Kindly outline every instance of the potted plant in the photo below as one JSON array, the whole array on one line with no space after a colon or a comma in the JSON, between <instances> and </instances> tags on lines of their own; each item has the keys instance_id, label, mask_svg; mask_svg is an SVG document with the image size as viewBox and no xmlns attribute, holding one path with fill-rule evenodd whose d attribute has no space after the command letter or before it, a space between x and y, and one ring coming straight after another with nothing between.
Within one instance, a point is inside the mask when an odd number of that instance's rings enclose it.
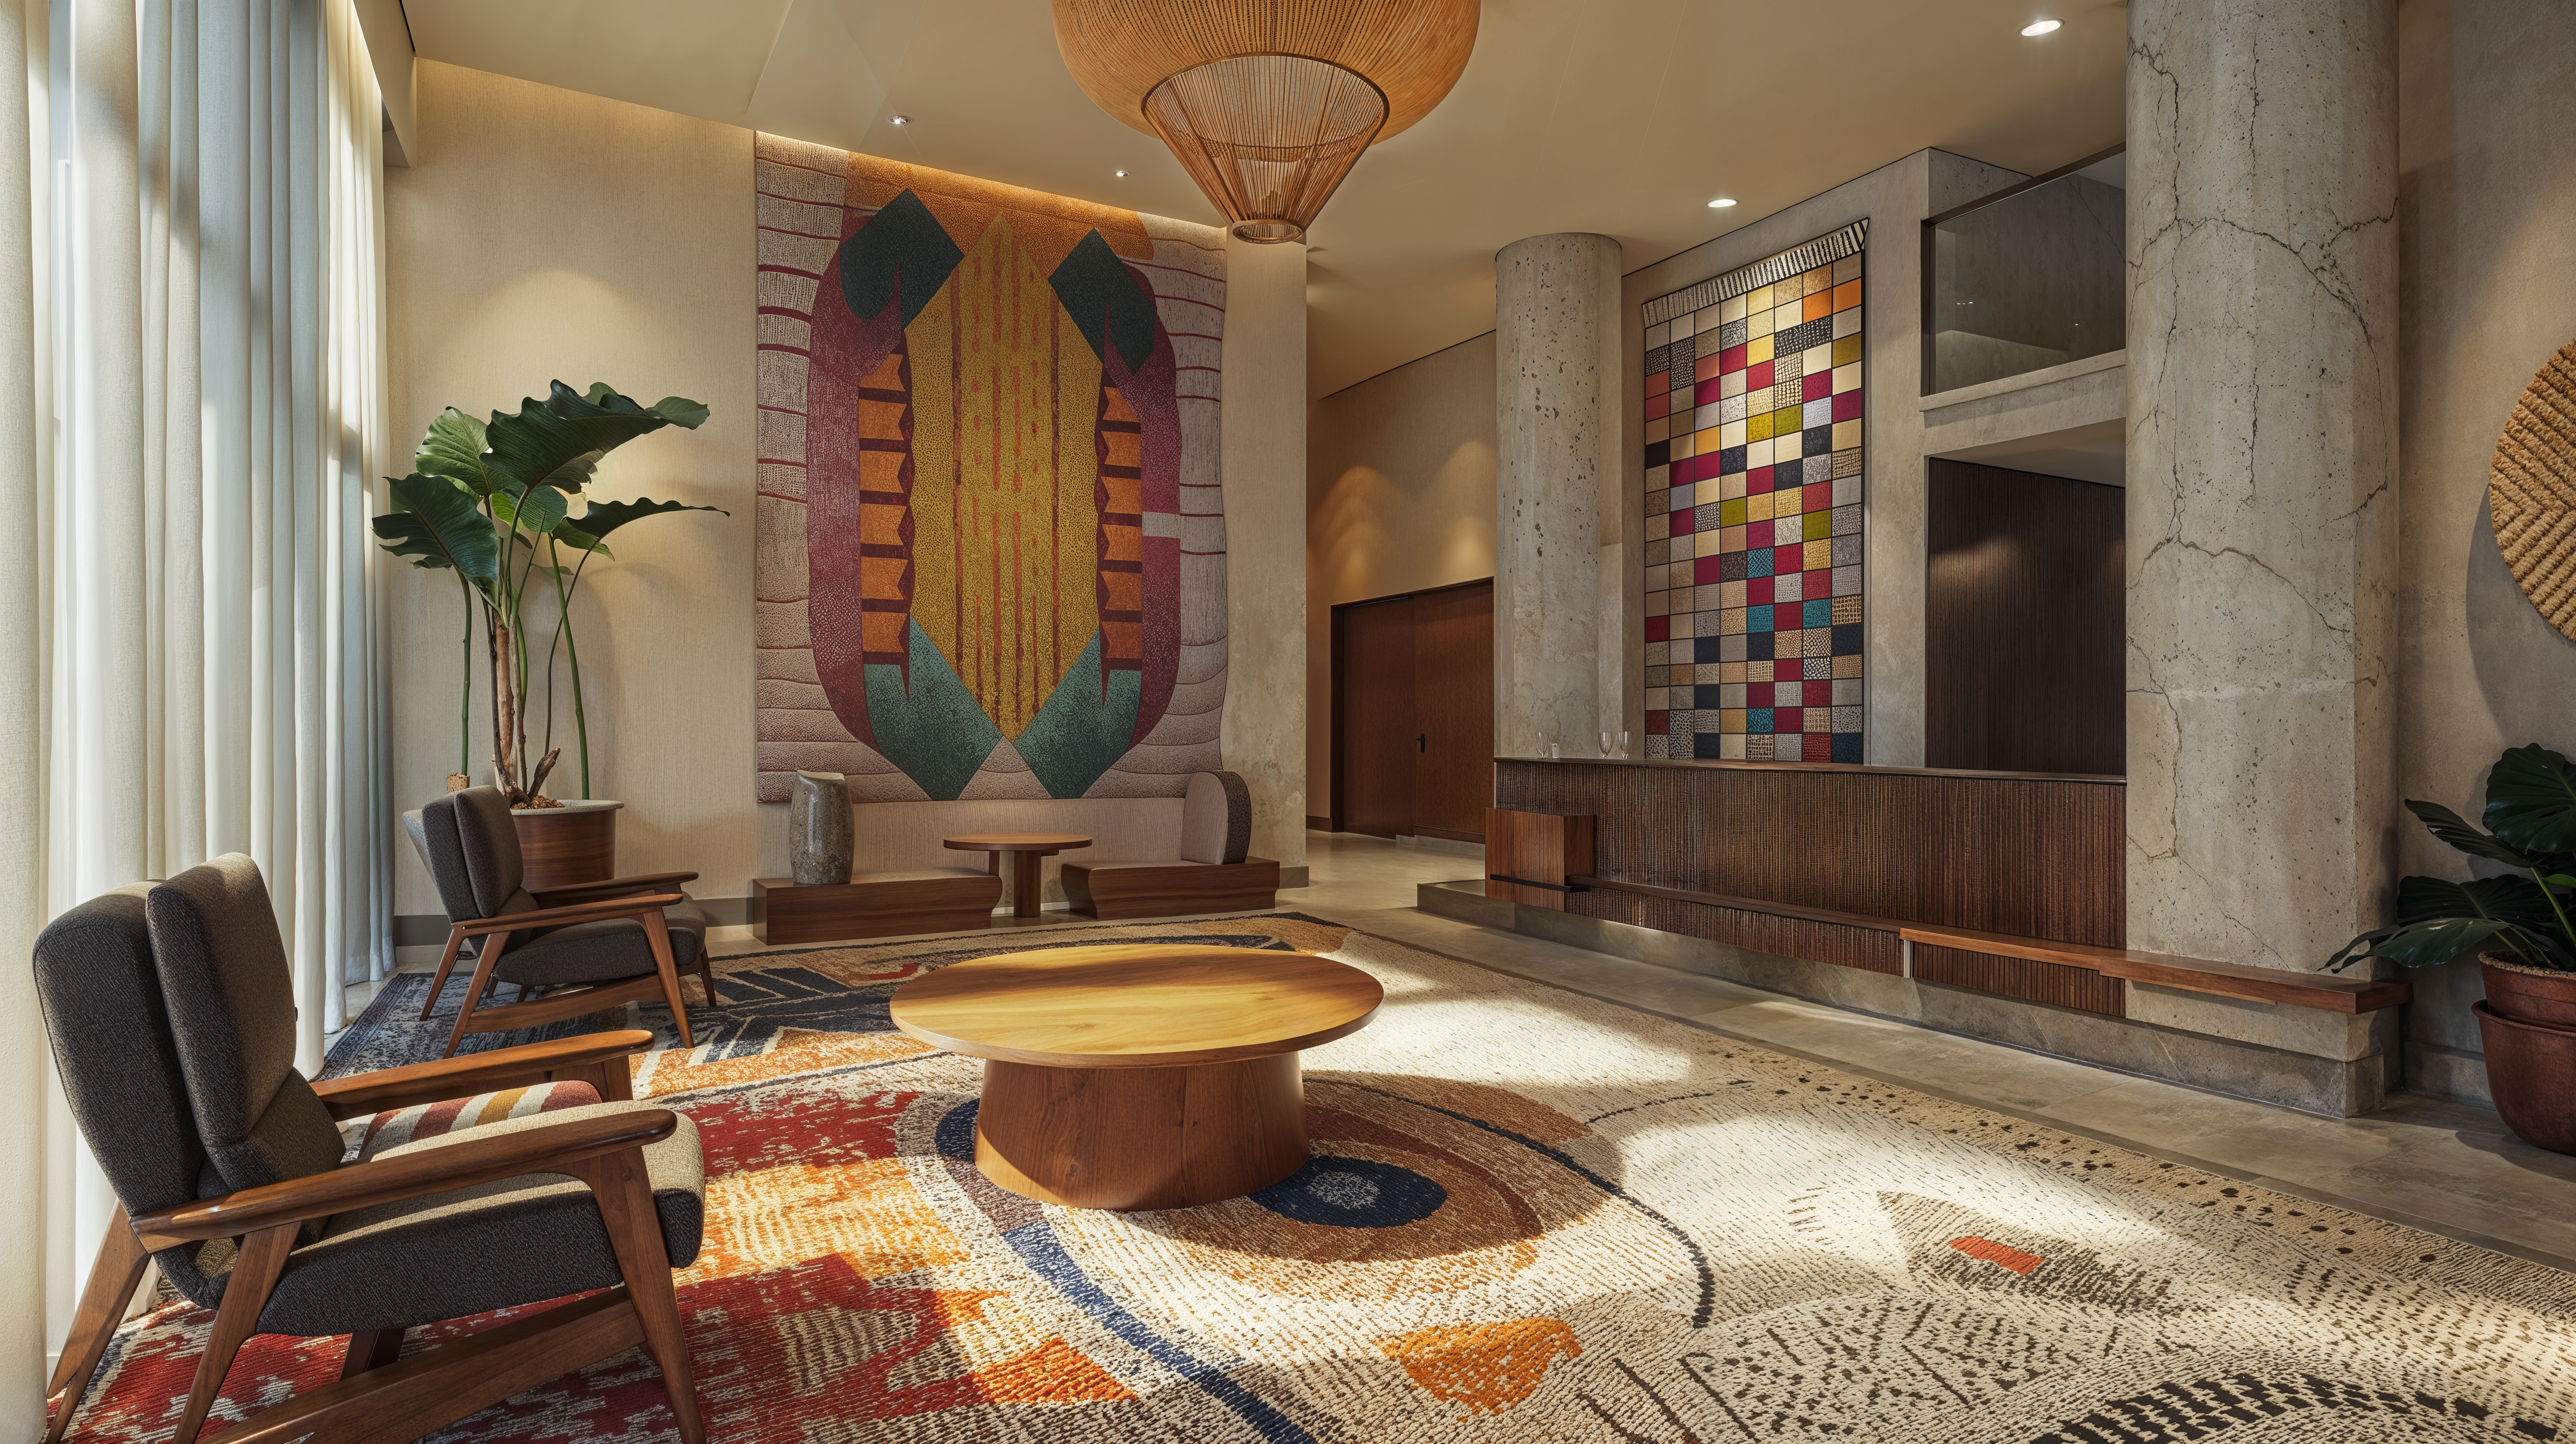
<instances>
[{"instance_id":1,"label":"potted plant","mask_svg":"<svg viewBox=\"0 0 2576 1444\"><path fill-rule=\"evenodd\" d=\"M2576 924L2576 768L2562 754L2530 744L2506 751L2490 771L2481 830L2440 805L2410 800L2405 804L2440 841L2471 857L2511 870L2464 881L2409 876L2399 883L2397 923L2357 936L2327 963L2332 971L2375 958L2411 967L2440 965L2477 952L2485 979L2486 1000L2472 1007L2482 1031L2490 1091L2501 1118L2520 1136L2543 1148L2576 1153Z\"/></svg>"},{"instance_id":2,"label":"potted plant","mask_svg":"<svg viewBox=\"0 0 2576 1444\"><path fill-rule=\"evenodd\" d=\"M593 558L613 558L606 538L638 518L678 511L721 509L650 500L603 501L584 495L584 511L571 515L571 497L585 492L606 452L664 426L698 427L709 413L703 404L675 396L646 407L600 383L579 394L558 380L545 400L525 399L517 414L495 411L481 423L451 407L431 423L408 477L389 478L395 509L373 520L382 547L424 569L452 571L466 609L458 769L448 780L451 791L470 785L476 639L479 630L488 678L491 781L511 800L533 868L555 886L613 872L615 802L592 799L583 682L571 619L573 598ZM569 808L543 791L561 755L554 738L557 652L567 664L582 803ZM541 686L545 714L532 749L529 695ZM530 646L532 625L552 625L542 652ZM531 600L552 606L552 615L531 617Z\"/></svg>"}]
</instances>

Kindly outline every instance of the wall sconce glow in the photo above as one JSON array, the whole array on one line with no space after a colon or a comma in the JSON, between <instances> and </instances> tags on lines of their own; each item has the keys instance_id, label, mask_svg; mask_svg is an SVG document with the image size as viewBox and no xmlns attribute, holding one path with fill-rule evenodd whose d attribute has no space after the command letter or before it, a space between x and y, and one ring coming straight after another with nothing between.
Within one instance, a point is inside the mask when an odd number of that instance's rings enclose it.
<instances>
[{"instance_id":1,"label":"wall sconce glow","mask_svg":"<svg viewBox=\"0 0 2576 1444\"><path fill-rule=\"evenodd\" d=\"M2025 37L2036 37L2053 32L2061 28L2062 21L2054 19L2042 19L2022 28L2019 33Z\"/></svg>"},{"instance_id":2,"label":"wall sconce glow","mask_svg":"<svg viewBox=\"0 0 2576 1444\"><path fill-rule=\"evenodd\" d=\"M890 118L890 124L900 127L910 124L910 117L903 115L895 115Z\"/></svg>"},{"instance_id":3,"label":"wall sconce glow","mask_svg":"<svg viewBox=\"0 0 2576 1444\"><path fill-rule=\"evenodd\" d=\"M1710 209L1724 209L1734 207L1737 203L1732 197L1719 197L1707 203Z\"/></svg>"}]
</instances>

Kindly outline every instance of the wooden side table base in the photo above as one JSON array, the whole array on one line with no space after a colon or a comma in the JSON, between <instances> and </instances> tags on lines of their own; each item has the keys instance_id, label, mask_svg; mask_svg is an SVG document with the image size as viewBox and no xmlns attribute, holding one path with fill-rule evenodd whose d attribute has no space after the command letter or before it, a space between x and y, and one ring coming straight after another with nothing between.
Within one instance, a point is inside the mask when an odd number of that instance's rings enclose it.
<instances>
[{"instance_id":1,"label":"wooden side table base","mask_svg":"<svg viewBox=\"0 0 2576 1444\"><path fill-rule=\"evenodd\" d=\"M1123 1210L1189 1207L1247 1195L1293 1175L1308 1159L1299 1057L1291 1052L1243 1061L1180 1067L1063 1068L987 1059L977 1119L976 1164L993 1184L1023 1197L1075 1207Z\"/></svg>"}]
</instances>

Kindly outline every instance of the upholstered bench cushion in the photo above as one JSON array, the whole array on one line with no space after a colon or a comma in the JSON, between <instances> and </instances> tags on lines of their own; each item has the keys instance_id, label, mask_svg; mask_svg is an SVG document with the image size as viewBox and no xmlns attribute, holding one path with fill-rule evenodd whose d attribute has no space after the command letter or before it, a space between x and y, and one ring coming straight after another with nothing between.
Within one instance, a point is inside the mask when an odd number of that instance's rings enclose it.
<instances>
[{"instance_id":1,"label":"upholstered bench cushion","mask_svg":"<svg viewBox=\"0 0 2576 1444\"><path fill-rule=\"evenodd\" d=\"M850 880L851 885L895 883L964 877L984 877L990 875L983 869L938 867L902 870L893 870L855 873Z\"/></svg>"},{"instance_id":2,"label":"upholstered bench cushion","mask_svg":"<svg viewBox=\"0 0 2576 1444\"><path fill-rule=\"evenodd\" d=\"M618 1284L622 1276L589 1188L561 1174L530 1174L332 1216L320 1241L295 1250L259 1323L260 1331L304 1336L422 1324ZM672 1136L642 1151L672 1267L687 1267L700 1252L704 1222L704 1169L695 1125L682 1114ZM514 1117L381 1150L375 1157L390 1158L607 1113L652 1109L651 1103L611 1102Z\"/></svg>"},{"instance_id":3,"label":"upholstered bench cushion","mask_svg":"<svg viewBox=\"0 0 2576 1444\"><path fill-rule=\"evenodd\" d=\"M402 1145L509 1119L597 1104L602 1101L588 1081L566 1080L436 1102L340 1121L339 1128L353 1155L346 1161L362 1161Z\"/></svg>"},{"instance_id":4,"label":"upholstered bench cushion","mask_svg":"<svg viewBox=\"0 0 2576 1444\"><path fill-rule=\"evenodd\" d=\"M1199 868L1219 865L1180 858L1132 859L1089 860L1079 863L1069 862L1063 865L1066 871L1078 871L1085 875L1099 871L1148 868Z\"/></svg>"},{"instance_id":5,"label":"upholstered bench cushion","mask_svg":"<svg viewBox=\"0 0 2576 1444\"><path fill-rule=\"evenodd\" d=\"M611 918L546 930L503 951L494 973L503 982L553 986L624 979L652 970L649 945L643 942L644 924L634 918ZM704 950L708 919L699 906L685 899L663 910L675 964L681 971L691 968Z\"/></svg>"}]
</instances>

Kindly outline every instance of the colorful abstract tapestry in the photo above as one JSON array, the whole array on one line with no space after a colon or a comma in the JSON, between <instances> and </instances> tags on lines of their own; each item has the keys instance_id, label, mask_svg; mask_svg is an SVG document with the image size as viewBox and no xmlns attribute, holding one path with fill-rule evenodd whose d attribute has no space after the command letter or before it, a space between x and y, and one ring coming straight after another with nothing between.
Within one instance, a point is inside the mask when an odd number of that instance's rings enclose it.
<instances>
[{"instance_id":1,"label":"colorful abstract tapestry","mask_svg":"<svg viewBox=\"0 0 2576 1444\"><path fill-rule=\"evenodd\" d=\"M782 801L797 768L847 773L855 800L1179 795L1192 771L1215 767L1225 675L1225 544L1219 477L1218 384L1224 298L1221 232L762 135L757 142L759 317L758 797Z\"/></svg>"},{"instance_id":2,"label":"colorful abstract tapestry","mask_svg":"<svg viewBox=\"0 0 2576 1444\"><path fill-rule=\"evenodd\" d=\"M1646 304L1645 756L1861 763L1864 759L1863 479L1863 222Z\"/></svg>"},{"instance_id":3,"label":"colorful abstract tapestry","mask_svg":"<svg viewBox=\"0 0 2576 1444\"><path fill-rule=\"evenodd\" d=\"M949 939L725 959L694 1050L677 1048L661 1009L636 1004L632 1022L662 1031L664 1048L637 1061L636 1093L688 1113L706 1149L707 1243L677 1284L710 1438L725 1444L1622 1444L1859 1440L1866 1444L2298 1444L2567 1439L2576 1427L2576 1277L2534 1263L1810 1063L1706 1031L1452 961L1311 917L1291 915L1014 933L1011 945L1173 941L1322 951L1378 976L1388 1004L1366 1030L1304 1054L1310 1163L1278 1186L1203 1208L1125 1214L1044 1206L993 1188L971 1163L980 1065L893 1032L885 1000L901 982L995 944ZM659 1375L638 1349L536 1387L431 1438L482 1444L581 1444L675 1438ZM212 1313L171 1302L124 1331L72 1440L166 1441ZM215 1417L228 1421L337 1376L345 1341L259 1336L242 1351ZM351 1034L417 1032L434 1055L447 1020L417 1021L424 976L401 975Z\"/></svg>"}]
</instances>

